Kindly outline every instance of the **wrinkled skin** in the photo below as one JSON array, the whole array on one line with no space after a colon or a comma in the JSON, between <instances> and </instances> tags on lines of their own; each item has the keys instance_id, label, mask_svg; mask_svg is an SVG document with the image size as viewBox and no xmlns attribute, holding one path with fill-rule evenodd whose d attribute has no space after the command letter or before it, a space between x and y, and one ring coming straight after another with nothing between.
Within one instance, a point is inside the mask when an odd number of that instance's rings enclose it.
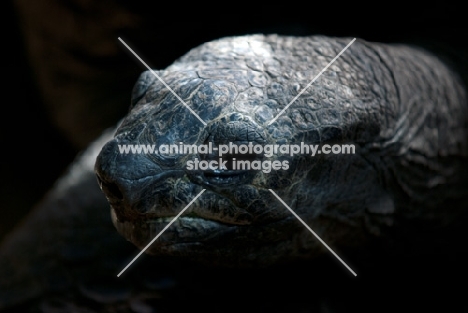
<instances>
[{"instance_id":1,"label":"wrinkled skin","mask_svg":"<svg viewBox=\"0 0 468 313\"><path fill-rule=\"evenodd\" d=\"M316 256L326 250L267 189L272 189L328 243L335 247L364 246L376 238L391 240L392 229L404 230L407 223L419 222L429 228L451 223L459 214L456 208L445 209L439 205L466 195L461 160L467 154L466 131L466 94L457 78L433 56L413 48L373 44L358 40L272 124L268 124L350 40L321 37L300 38L269 36L253 36L226 39L206 44L191 51L158 75L207 123L206 127L149 71L142 74L134 88L131 110L118 128L113 140L106 144L97 159L96 174L111 206L113 222L120 233L140 248L145 247L156 234L202 190L207 189L178 220L147 251L152 254L186 256L206 262L233 265L271 264L279 261ZM289 161L289 170L245 172L232 170L220 172L186 170L186 161L208 157L196 154L171 156L119 154L117 144L207 144L246 143L250 141L259 144L321 144L332 143L355 144L355 155L275 156L269 160Z\"/></svg>"},{"instance_id":2,"label":"wrinkled skin","mask_svg":"<svg viewBox=\"0 0 468 313\"><path fill-rule=\"evenodd\" d=\"M450 280L465 278L463 257L466 187L466 90L452 71L435 57L415 48L382 45L358 40L271 126L266 125L269 119L288 103L350 40L320 37L298 39L254 36L246 47L245 38L225 39L196 48L159 74L206 123L206 127L148 73L143 73L134 90L131 110L117 128L109 130L84 151L44 199L27 218L0 246L0 312L172 312L176 311L235 312L314 312L385 311L433 309L463 311L464 293ZM356 143L356 155L333 155L287 159L291 165L288 171L219 174L188 171L182 158L117 155L117 143L204 142L244 141L245 137L260 142ZM281 204L267 189L272 189L359 273L355 279ZM203 189L207 191L147 250L158 257L143 255L118 279L117 274L161 228ZM228 75L225 69L241 69Z\"/></svg>"}]
</instances>

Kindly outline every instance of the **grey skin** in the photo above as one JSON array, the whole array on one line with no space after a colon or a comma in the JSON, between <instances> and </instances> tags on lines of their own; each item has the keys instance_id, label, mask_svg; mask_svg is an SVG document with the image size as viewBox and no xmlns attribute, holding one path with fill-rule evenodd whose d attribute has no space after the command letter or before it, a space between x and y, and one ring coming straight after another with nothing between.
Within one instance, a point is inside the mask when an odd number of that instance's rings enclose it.
<instances>
[{"instance_id":1,"label":"grey skin","mask_svg":"<svg viewBox=\"0 0 468 313\"><path fill-rule=\"evenodd\" d=\"M392 229L403 230L416 222L431 227L445 225L458 217L457 209L443 207L447 202L465 196L461 158L467 155L466 130L466 94L456 76L434 57L423 51L407 47L374 44L358 40L272 124L268 124L351 40L320 37L301 38L270 36L252 36L225 39L205 44L189 52L159 75L208 125L204 125L149 71L141 75L133 91L131 110L119 126L113 139L104 146L96 162L96 174L111 206L113 223L122 235L141 249L147 245L202 189L207 189L191 206L147 251L151 254L189 257L214 264L242 266L270 264L300 258L310 258L326 251L323 246L267 189L272 189L328 244L337 248L364 246L375 239L392 240ZM187 160L219 159L215 156L191 155L119 154L118 144L211 144L244 143L250 142L261 144L354 144L357 152L351 155L281 156L243 156L244 159L289 161L289 170L245 172L231 169L217 172L187 170ZM225 158L230 165L232 157L243 158L240 154Z\"/></svg>"},{"instance_id":2,"label":"grey skin","mask_svg":"<svg viewBox=\"0 0 468 313\"><path fill-rule=\"evenodd\" d=\"M152 308L163 312L200 307L206 311L246 311L240 298L249 300L249 309L260 311L289 311L293 308L330 312L330 300L318 289L304 289L289 277L299 277L293 266L285 271L263 272L259 267L301 259L310 260L304 272L299 272L305 280L323 288L338 292L341 286L327 275L321 279L320 255L330 256L327 251L267 189L272 189L328 244L346 259L354 251L359 251L352 260L374 253L373 244L410 250L409 242L422 237L433 244L428 235L434 230L449 228L457 219L466 218L463 202L466 198L467 117L466 92L456 74L434 56L417 48L370 43L359 39L271 125L266 124L351 40L316 36L304 38L257 35L223 39L205 44L189 52L159 75L206 123L206 127L157 80L148 72L143 73L134 88L131 110L116 129L109 130L84 151L51 191L20 226L3 241L0 250L0 310L46 312L151 312ZM165 158L157 155L119 155L116 144L158 144L180 142L186 143L223 142L294 143L352 143L356 145L356 155L323 155L312 157L273 156L290 162L290 170L239 173L235 171L212 173L186 170L186 161L201 156L189 155ZM207 189L193 204L147 251L158 258L143 255L119 280L116 275L165 225L203 189ZM342 288L338 303L347 295L368 295L382 300L388 294L370 284L369 291L357 290L354 280L351 289ZM187 260L232 267L227 273L183 262ZM366 276L367 267L360 267L359 275ZM257 270L245 269L234 271L239 267L252 267Z\"/></svg>"}]
</instances>

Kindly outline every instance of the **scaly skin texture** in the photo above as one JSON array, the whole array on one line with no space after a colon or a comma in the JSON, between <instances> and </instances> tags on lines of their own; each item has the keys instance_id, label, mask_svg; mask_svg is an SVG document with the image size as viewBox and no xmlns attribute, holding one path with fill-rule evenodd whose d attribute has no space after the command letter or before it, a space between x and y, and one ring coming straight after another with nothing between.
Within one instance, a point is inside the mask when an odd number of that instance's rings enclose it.
<instances>
[{"instance_id":1,"label":"scaly skin texture","mask_svg":"<svg viewBox=\"0 0 468 313\"><path fill-rule=\"evenodd\" d=\"M324 37L298 38L252 36L222 39L196 48L159 74L206 123L206 128L152 76L145 72L135 85L131 110L116 130L109 130L83 153L26 220L0 245L0 312L167 312L197 310L208 312L266 311L271 312L349 312L351 307L364 311L396 311L401 303L409 310L420 309L425 300L441 298L443 312L460 297L450 283L436 284L435 279L446 273L460 277L460 271L452 266L466 231L450 232L457 218L462 226L467 216L462 214L466 197L466 94L456 75L435 57L415 48L382 45L358 40L271 126L266 125L350 40ZM265 143L355 143L356 155L322 155L314 157L288 158L291 170L223 176L185 170L185 162L194 155L170 158L153 155L118 155L117 143L222 143L231 140L241 143L247 140ZM207 189L190 209L157 240L148 251L159 257L142 256L119 279L115 276L139 251L115 231L115 227L139 248L143 246L203 189ZM358 277L351 280L337 262L267 189L272 189L357 271ZM357 260L383 252L384 258L363 265ZM228 270L197 265L189 260L231 266ZM307 261L263 268L253 266L280 263L299 259ZM410 253L423 251L423 259L410 260ZM453 242L446 255L435 248ZM447 263L434 262L433 255L440 255ZM449 240L439 239L446 229ZM429 258L424 257L427 250L435 253Z\"/></svg>"},{"instance_id":2,"label":"scaly skin texture","mask_svg":"<svg viewBox=\"0 0 468 313\"><path fill-rule=\"evenodd\" d=\"M192 50L158 75L207 123L206 127L150 72L143 73L135 86L131 110L117 130L115 138L105 145L96 162L96 172L112 208L114 223L121 234L140 248L145 247L156 234L202 190L207 189L173 226L146 251L153 254L187 256L210 263L230 265L255 265L316 256L326 250L267 189L272 189L328 243L336 247L365 246L377 238L394 241L393 228L405 232L407 224L421 223L425 227L437 227L449 223L459 216L458 208L440 206L465 195L462 159L467 154L466 133L466 94L456 76L434 57L423 51L404 46L390 46L357 41L272 124L268 124L351 40L321 37L298 38L259 35L224 39L206 44ZM225 175L186 169L186 161L205 157L195 154L175 156L120 154L117 144L207 144L245 143L250 142L261 144L321 144L332 143L355 144L355 155L275 156L269 160L289 161L289 169L265 173L260 171L244 174L235 171Z\"/></svg>"}]
</instances>

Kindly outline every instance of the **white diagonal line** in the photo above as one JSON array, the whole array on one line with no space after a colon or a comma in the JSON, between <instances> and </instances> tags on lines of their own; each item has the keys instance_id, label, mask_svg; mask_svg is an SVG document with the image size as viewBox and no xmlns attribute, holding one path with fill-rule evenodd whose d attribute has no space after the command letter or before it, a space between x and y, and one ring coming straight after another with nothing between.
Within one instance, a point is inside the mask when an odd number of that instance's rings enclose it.
<instances>
[{"instance_id":1,"label":"white diagonal line","mask_svg":"<svg viewBox=\"0 0 468 313\"><path fill-rule=\"evenodd\" d=\"M189 207L206 189L204 189L182 210L177 215L170 223L164 227L156 237L152 239L150 243L148 243L146 247L140 251L140 252L116 277L120 277L126 269L132 265L149 247L155 241L161 236L163 232L169 228Z\"/></svg>"},{"instance_id":2,"label":"white diagonal line","mask_svg":"<svg viewBox=\"0 0 468 313\"><path fill-rule=\"evenodd\" d=\"M196 117L206 126L207 124L182 100L165 82L147 65L130 47L119 37L118 38L133 55L150 71L177 99L189 109L192 114Z\"/></svg>"},{"instance_id":3,"label":"white diagonal line","mask_svg":"<svg viewBox=\"0 0 468 313\"><path fill-rule=\"evenodd\" d=\"M287 204L271 189L268 190L291 212L308 230L326 247L343 265L355 276L357 276L357 274L339 257L322 239L304 222Z\"/></svg>"},{"instance_id":4,"label":"white diagonal line","mask_svg":"<svg viewBox=\"0 0 468 313\"><path fill-rule=\"evenodd\" d=\"M343 48L341 52L331 61L328 64L322 71L317 74L309 84L305 87L291 100L289 104L278 113L276 117L271 120L267 125L271 125L280 115L284 113L293 102L297 100L297 99L306 89L310 87L311 84L323 74L323 72L327 70L329 66L330 66L340 57L342 53L344 53L349 47L356 39L355 37L345 48Z\"/></svg>"}]
</instances>

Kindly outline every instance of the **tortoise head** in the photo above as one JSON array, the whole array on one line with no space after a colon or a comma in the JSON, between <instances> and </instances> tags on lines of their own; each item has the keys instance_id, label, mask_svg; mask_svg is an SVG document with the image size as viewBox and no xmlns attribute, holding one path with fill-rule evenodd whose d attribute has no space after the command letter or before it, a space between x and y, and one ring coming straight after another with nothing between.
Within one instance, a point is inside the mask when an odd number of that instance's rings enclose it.
<instances>
[{"instance_id":1,"label":"tortoise head","mask_svg":"<svg viewBox=\"0 0 468 313\"><path fill-rule=\"evenodd\" d=\"M287 124L278 130L275 126L267 127L257 116L265 117L267 110L256 115L236 110L235 106L239 93L233 82L220 79L205 79L198 77L197 72L159 72L155 74L172 87L177 97L173 94L149 71L142 74L134 88L131 111L118 128L113 139L104 146L97 159L95 168L99 183L111 206L112 220L118 231L137 246L143 248L172 220L185 208L184 212L147 250L150 254L163 255L190 255L194 258L212 256L214 261L243 262L244 257L256 259L259 250L289 239L290 231L278 236L274 223L284 223L290 216L280 202L272 202L272 194L267 190L290 187L292 183L289 168L293 162L289 155L264 154L263 146L277 142L282 129L287 136ZM248 76L248 71L240 72L235 75L243 75Z\"/></svg>"},{"instance_id":2,"label":"tortoise head","mask_svg":"<svg viewBox=\"0 0 468 313\"><path fill-rule=\"evenodd\" d=\"M375 202L382 203L382 195L375 167L358 154L311 154L312 145L370 141L379 135L380 123L371 110L377 110L374 102L368 104L358 100L366 86L350 80L347 72L342 84L334 72L323 73L320 83L315 86L307 85L324 65L323 50L299 46L303 51L292 55L274 54L273 45L262 37L253 36L248 38L232 39L206 44L192 51L165 71L144 72L135 84L130 111L120 124L113 139L104 146L96 162L95 169L101 188L110 203L113 222L119 232L138 247L143 248L173 220L178 217L146 251L150 254L184 256L221 264L265 264L298 257L318 255L326 250L296 219L270 191L274 191L328 242L342 242L347 246L363 242L361 213ZM292 153L291 145L308 148L305 153ZM342 48L344 41L332 40L334 45ZM392 210L391 198L385 210ZM313 66L313 70L304 70L304 65ZM309 64L310 55L315 57L313 64ZM321 37L317 41L321 42L329 43ZM360 105L369 107L358 111ZM283 47L296 47L285 43ZM289 146L286 151L278 147ZM296 102L288 109L290 101Z\"/></svg>"}]
</instances>

